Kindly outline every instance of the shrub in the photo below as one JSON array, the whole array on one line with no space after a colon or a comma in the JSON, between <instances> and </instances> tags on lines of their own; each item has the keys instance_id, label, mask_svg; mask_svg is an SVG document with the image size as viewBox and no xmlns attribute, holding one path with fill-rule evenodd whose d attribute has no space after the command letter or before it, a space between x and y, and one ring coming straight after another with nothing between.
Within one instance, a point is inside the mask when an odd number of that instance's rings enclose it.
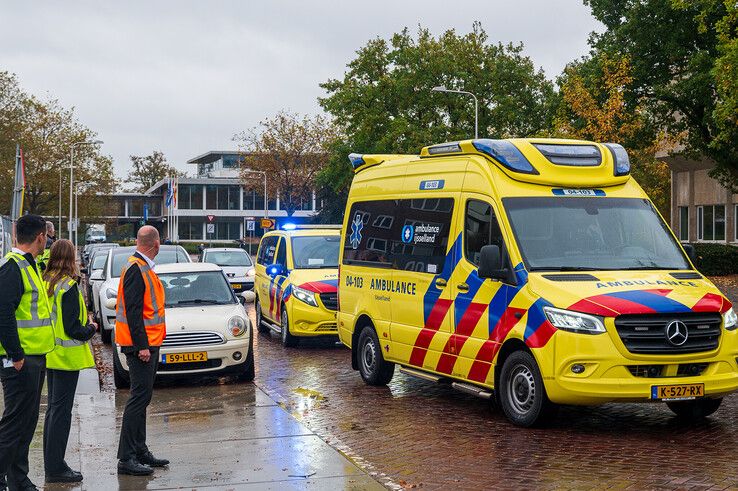
<instances>
[{"instance_id":1,"label":"shrub","mask_svg":"<svg viewBox=\"0 0 738 491\"><path fill-rule=\"evenodd\" d=\"M709 276L719 276L733 274L738 274L738 247L722 244L712 244L698 243L694 245L697 256L695 265L700 272Z\"/></svg>"}]
</instances>

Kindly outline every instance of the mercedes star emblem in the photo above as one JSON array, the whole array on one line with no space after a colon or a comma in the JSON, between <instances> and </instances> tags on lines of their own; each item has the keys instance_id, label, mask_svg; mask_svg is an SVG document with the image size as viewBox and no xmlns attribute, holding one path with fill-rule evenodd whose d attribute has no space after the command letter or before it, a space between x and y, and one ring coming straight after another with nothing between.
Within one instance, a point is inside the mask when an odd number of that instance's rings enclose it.
<instances>
[{"instance_id":1,"label":"mercedes star emblem","mask_svg":"<svg viewBox=\"0 0 738 491\"><path fill-rule=\"evenodd\" d=\"M681 321L675 320L668 323L665 330L666 337L669 343L675 346L681 346L687 341L688 337L688 327Z\"/></svg>"}]
</instances>

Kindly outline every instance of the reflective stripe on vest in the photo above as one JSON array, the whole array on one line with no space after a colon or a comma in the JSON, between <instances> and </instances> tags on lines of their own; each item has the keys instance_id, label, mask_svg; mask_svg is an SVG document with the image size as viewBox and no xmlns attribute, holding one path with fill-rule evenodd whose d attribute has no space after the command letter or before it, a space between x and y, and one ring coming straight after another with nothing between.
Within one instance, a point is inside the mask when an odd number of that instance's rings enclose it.
<instances>
[{"instance_id":1,"label":"reflective stripe on vest","mask_svg":"<svg viewBox=\"0 0 738 491\"><path fill-rule=\"evenodd\" d=\"M47 354L46 361L47 368L60 370L75 371L95 366L94 358L88 342L72 339L67 335L64 327L63 310L62 302L64 294L77 284L73 279L65 277L56 285L52 299L52 319L56 328L55 348L53 352ZM87 322L87 310L81 292L78 296L79 308L79 322L84 326Z\"/></svg>"},{"instance_id":2,"label":"reflective stripe on vest","mask_svg":"<svg viewBox=\"0 0 738 491\"><path fill-rule=\"evenodd\" d=\"M21 346L26 354L33 355L46 354L54 349L54 334L52 325L51 314L47 296L39 294L43 289L43 282L37 268L29 263L23 255L11 251L4 258L0 266L5 264L10 260L15 261L19 268L23 284L24 290L15 314ZM0 355L6 355L5 350L0 344Z\"/></svg>"},{"instance_id":3,"label":"reflective stripe on vest","mask_svg":"<svg viewBox=\"0 0 738 491\"><path fill-rule=\"evenodd\" d=\"M138 265L145 284L143 303L143 321L147 336L149 345L154 346L161 345L166 333L163 288L155 273L146 261L131 255L126 266L122 271L118 290L118 300L116 308L116 343L122 346L133 346L125 309L124 282L125 275L133 264ZM158 297L157 292L161 293L161 298Z\"/></svg>"}]
</instances>

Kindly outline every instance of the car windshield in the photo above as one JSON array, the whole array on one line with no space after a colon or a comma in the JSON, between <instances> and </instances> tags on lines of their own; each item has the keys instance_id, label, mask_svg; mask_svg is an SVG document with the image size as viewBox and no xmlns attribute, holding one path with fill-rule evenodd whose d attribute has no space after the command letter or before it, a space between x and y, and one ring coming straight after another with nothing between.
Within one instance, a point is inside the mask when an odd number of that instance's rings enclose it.
<instances>
[{"instance_id":1,"label":"car windshield","mask_svg":"<svg viewBox=\"0 0 738 491\"><path fill-rule=\"evenodd\" d=\"M292 238L292 246L294 265L295 269L306 269L337 268L339 252L340 236L336 235L327 235L325 236L305 236Z\"/></svg>"},{"instance_id":2,"label":"car windshield","mask_svg":"<svg viewBox=\"0 0 738 491\"><path fill-rule=\"evenodd\" d=\"M184 263L190 262L185 252L181 249L175 249L161 250L155 259L155 263L161 265L161 264ZM113 261L111 271L112 277L120 277L120 274L128 259L133 254L133 250L129 253L121 253L113 255Z\"/></svg>"},{"instance_id":3,"label":"car windshield","mask_svg":"<svg viewBox=\"0 0 738 491\"><path fill-rule=\"evenodd\" d=\"M169 273L158 275L165 289L165 307L176 307L200 305L215 305L236 303L232 290L226 279L221 271L209 271L205 272Z\"/></svg>"},{"instance_id":4,"label":"car windshield","mask_svg":"<svg viewBox=\"0 0 738 491\"><path fill-rule=\"evenodd\" d=\"M212 263L222 267L225 266L238 266L245 267L252 266L253 264L249 255L244 251L206 251L205 253L204 262Z\"/></svg>"},{"instance_id":5,"label":"car windshield","mask_svg":"<svg viewBox=\"0 0 738 491\"><path fill-rule=\"evenodd\" d=\"M529 198L505 198L503 202L527 268L532 271L596 270L691 269L683 253L666 226L647 199L634 198L573 197L533 197Z\"/></svg>"},{"instance_id":6,"label":"car windshield","mask_svg":"<svg viewBox=\"0 0 738 491\"><path fill-rule=\"evenodd\" d=\"M104 266L107 258L107 254L102 253L95 255L95 256L92 263L91 269L94 270L102 269Z\"/></svg>"}]
</instances>

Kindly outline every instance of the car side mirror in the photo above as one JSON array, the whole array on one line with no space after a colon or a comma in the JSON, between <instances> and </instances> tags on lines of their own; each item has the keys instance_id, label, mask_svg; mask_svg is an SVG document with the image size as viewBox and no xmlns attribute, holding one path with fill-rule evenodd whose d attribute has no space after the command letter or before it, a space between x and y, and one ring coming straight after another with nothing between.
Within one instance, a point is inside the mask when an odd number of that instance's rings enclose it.
<instances>
[{"instance_id":1,"label":"car side mirror","mask_svg":"<svg viewBox=\"0 0 738 491\"><path fill-rule=\"evenodd\" d=\"M285 275L286 271L284 266L282 264L276 263L267 267L266 270L267 274L271 277L281 276Z\"/></svg>"},{"instance_id":2,"label":"car side mirror","mask_svg":"<svg viewBox=\"0 0 738 491\"><path fill-rule=\"evenodd\" d=\"M246 299L241 295L237 295L238 302L242 305L245 305L246 303Z\"/></svg>"},{"instance_id":3,"label":"car side mirror","mask_svg":"<svg viewBox=\"0 0 738 491\"><path fill-rule=\"evenodd\" d=\"M691 244L687 243L683 243L682 246L687 255L694 265L694 263L696 263L698 258L696 252L695 247Z\"/></svg>"},{"instance_id":4,"label":"car side mirror","mask_svg":"<svg viewBox=\"0 0 738 491\"><path fill-rule=\"evenodd\" d=\"M480 255L480 263L478 269L478 276L481 278L487 278L501 280L507 280L509 276L509 272L506 268L502 268L502 256L499 246L495 245L486 245L481 248Z\"/></svg>"},{"instance_id":5,"label":"car side mirror","mask_svg":"<svg viewBox=\"0 0 738 491\"><path fill-rule=\"evenodd\" d=\"M103 274L102 270L97 270L93 272L89 279L95 281L104 279L103 278Z\"/></svg>"},{"instance_id":6,"label":"car side mirror","mask_svg":"<svg viewBox=\"0 0 738 491\"><path fill-rule=\"evenodd\" d=\"M107 298L105 301L105 307L110 310L116 310L117 298L113 297L115 298Z\"/></svg>"}]
</instances>

